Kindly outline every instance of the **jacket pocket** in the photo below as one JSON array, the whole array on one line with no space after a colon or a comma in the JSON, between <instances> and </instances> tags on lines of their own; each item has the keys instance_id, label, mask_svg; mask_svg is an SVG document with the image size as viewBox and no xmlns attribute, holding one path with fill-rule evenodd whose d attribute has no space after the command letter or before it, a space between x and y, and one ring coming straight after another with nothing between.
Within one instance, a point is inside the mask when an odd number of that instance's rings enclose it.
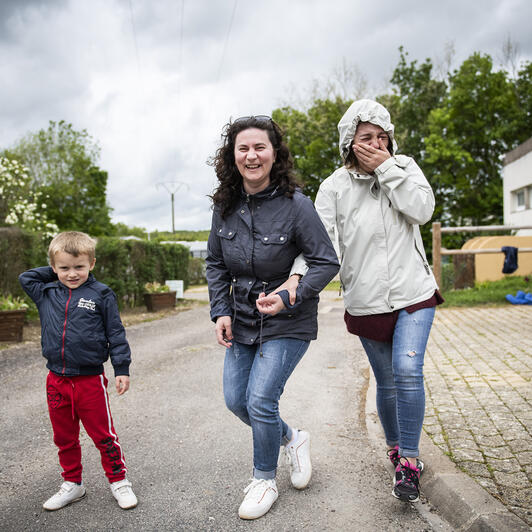
<instances>
[{"instance_id":1,"label":"jacket pocket","mask_svg":"<svg viewBox=\"0 0 532 532\"><path fill-rule=\"evenodd\" d=\"M422 243L419 243L418 240L417 235L414 235L414 244L416 252L420 258L422 262L424 268L427 275L430 275L430 267L425 255L424 250Z\"/></svg>"},{"instance_id":2,"label":"jacket pocket","mask_svg":"<svg viewBox=\"0 0 532 532\"><path fill-rule=\"evenodd\" d=\"M221 238L225 240L233 240L236 234L236 230L226 225L223 225L217 229L217 235Z\"/></svg>"},{"instance_id":3,"label":"jacket pocket","mask_svg":"<svg viewBox=\"0 0 532 532\"><path fill-rule=\"evenodd\" d=\"M284 245L288 241L288 237L287 233L273 233L275 234L259 235L261 242L266 245Z\"/></svg>"},{"instance_id":4,"label":"jacket pocket","mask_svg":"<svg viewBox=\"0 0 532 532\"><path fill-rule=\"evenodd\" d=\"M235 238L237 232L235 228L227 224L224 224L217 228L217 234L219 238L223 259L226 267L232 274L239 271L240 265L245 262L245 258L243 248L246 244L239 239Z\"/></svg>"}]
</instances>

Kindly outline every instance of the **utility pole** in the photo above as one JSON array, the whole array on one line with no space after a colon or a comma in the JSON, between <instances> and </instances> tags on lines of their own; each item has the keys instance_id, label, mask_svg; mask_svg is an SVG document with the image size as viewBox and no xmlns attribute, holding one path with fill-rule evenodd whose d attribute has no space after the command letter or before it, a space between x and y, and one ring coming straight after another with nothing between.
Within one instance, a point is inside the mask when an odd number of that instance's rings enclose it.
<instances>
[{"instance_id":1,"label":"utility pole","mask_svg":"<svg viewBox=\"0 0 532 532\"><path fill-rule=\"evenodd\" d=\"M171 199L171 205L172 227L172 233L175 234L175 225L174 202L174 197L175 193L182 187L180 186L186 186L188 189L188 185L186 183L175 181L171 182L162 182L157 184L156 187L158 188L162 186L170 195Z\"/></svg>"}]
</instances>

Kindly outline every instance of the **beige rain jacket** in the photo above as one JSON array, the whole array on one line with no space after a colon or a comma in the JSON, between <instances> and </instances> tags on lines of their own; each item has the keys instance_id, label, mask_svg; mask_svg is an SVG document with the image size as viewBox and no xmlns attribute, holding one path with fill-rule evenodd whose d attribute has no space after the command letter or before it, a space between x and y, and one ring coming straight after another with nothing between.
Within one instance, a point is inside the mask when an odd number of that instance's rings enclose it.
<instances>
[{"instance_id":1,"label":"beige rain jacket","mask_svg":"<svg viewBox=\"0 0 532 532\"><path fill-rule=\"evenodd\" d=\"M402 155L395 155L378 166L373 175L360 174L342 167L337 170L321 184L316 199L315 206L332 241L337 238L341 261L340 277L344 295L345 308L352 315L366 315L390 312L429 299L437 288L437 284L427 261L418 225L425 224L431 219L435 202L432 190L422 171L412 158ZM351 105L338 124L340 153L345 161L357 126L361 122L370 122L381 127L388 133L395 154L397 147L394 137L394 128L388 112L382 105L370 100L358 100Z\"/></svg>"}]
</instances>

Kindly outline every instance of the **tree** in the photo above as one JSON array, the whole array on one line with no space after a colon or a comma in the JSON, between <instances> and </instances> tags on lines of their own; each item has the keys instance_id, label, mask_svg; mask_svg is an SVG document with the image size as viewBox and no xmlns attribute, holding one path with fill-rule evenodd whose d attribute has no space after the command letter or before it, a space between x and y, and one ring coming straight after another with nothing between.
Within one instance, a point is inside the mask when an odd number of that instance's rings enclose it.
<instances>
[{"instance_id":1,"label":"tree","mask_svg":"<svg viewBox=\"0 0 532 532\"><path fill-rule=\"evenodd\" d=\"M41 192L32 192L31 187L31 180L26 170L18 161L0 157L0 226L7 225L15 225L23 229L42 233L44 237L52 237L57 233L58 227L47 219L45 211L46 207L45 199Z\"/></svg>"},{"instance_id":2,"label":"tree","mask_svg":"<svg viewBox=\"0 0 532 532\"><path fill-rule=\"evenodd\" d=\"M407 62L408 53L400 46L400 58L391 78L392 88L392 93L380 96L378 100L389 110L395 127L395 135L399 151L415 158L421 165L425 155L425 139L429 132L427 120L431 111L441 105L447 90L446 83L433 79L433 65L430 58L418 65L417 61Z\"/></svg>"},{"instance_id":3,"label":"tree","mask_svg":"<svg viewBox=\"0 0 532 532\"><path fill-rule=\"evenodd\" d=\"M532 63L527 61L518 74L518 76L514 83L515 90L519 112L518 122L516 125L516 139L518 143L522 143L532 136Z\"/></svg>"},{"instance_id":4,"label":"tree","mask_svg":"<svg viewBox=\"0 0 532 532\"><path fill-rule=\"evenodd\" d=\"M46 213L48 218L54 220L61 230L78 230L87 232L93 235L101 235L113 233L110 217L110 208L106 202L107 173L98 167L99 147L86 130L77 131L69 124L63 121L57 122L50 121L48 128L28 135L20 141L10 150L5 152L8 157L18 159L24 163L33 181L32 186L33 191L40 191L48 197L46 204Z\"/></svg>"},{"instance_id":5,"label":"tree","mask_svg":"<svg viewBox=\"0 0 532 532\"><path fill-rule=\"evenodd\" d=\"M114 223L114 236L120 237L127 236L135 236L142 239L147 239L147 232L145 228L135 226L131 227L121 222Z\"/></svg>"},{"instance_id":6,"label":"tree","mask_svg":"<svg viewBox=\"0 0 532 532\"><path fill-rule=\"evenodd\" d=\"M418 162L432 186L436 197L436 207L433 219L448 225L474 225L502 223L502 184L501 175L503 155L532 136L532 63L525 63L515 77L504 70L495 70L490 56L477 53L473 54L445 79L441 79L442 72L435 73L432 61L428 59L421 63L408 60L408 54L400 47L400 59L391 79L391 92L376 97L390 112L400 153L411 156ZM287 131L286 139L294 159L296 168L305 185L305 192L314 199L320 183L341 164L337 146L338 140L337 123L352 101L342 98L337 91L335 97L317 97L301 110L288 105L274 111L272 116ZM427 252L431 251L430 223L421 228ZM464 235L446 235L446 240L453 239L453 247L461 245ZM445 67L448 71L453 52L450 44L446 51Z\"/></svg>"},{"instance_id":7,"label":"tree","mask_svg":"<svg viewBox=\"0 0 532 532\"><path fill-rule=\"evenodd\" d=\"M441 106L431 112L428 120L429 134L426 139L427 154L423 165L438 195L437 201L441 205L440 218L443 222L455 225L468 225L497 224L502 222L503 211L501 169L502 156L518 143L517 128L520 121L520 112L514 87L505 71L494 71L491 56L474 53L450 76L448 94Z\"/></svg>"}]
</instances>

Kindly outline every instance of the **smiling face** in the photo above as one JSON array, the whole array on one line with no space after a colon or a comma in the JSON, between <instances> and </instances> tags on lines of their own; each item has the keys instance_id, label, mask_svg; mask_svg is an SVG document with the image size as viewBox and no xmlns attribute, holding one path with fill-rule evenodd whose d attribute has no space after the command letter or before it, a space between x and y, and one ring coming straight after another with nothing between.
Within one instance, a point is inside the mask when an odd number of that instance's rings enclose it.
<instances>
[{"instance_id":1,"label":"smiling face","mask_svg":"<svg viewBox=\"0 0 532 532\"><path fill-rule=\"evenodd\" d=\"M248 128L238 133L235 139L234 157L236 165L243 179L243 186L245 191L250 194L254 194L263 190L270 184L270 174L275 158L275 151L268 135L267 131L255 128Z\"/></svg>"},{"instance_id":2,"label":"smiling face","mask_svg":"<svg viewBox=\"0 0 532 532\"><path fill-rule=\"evenodd\" d=\"M77 257L66 252L62 251L58 251L54 256L54 260L51 266L53 270L57 275L62 284L71 289L77 288L87 281L90 271L94 268L95 262L94 258L91 263L88 254L79 254Z\"/></svg>"}]
</instances>

